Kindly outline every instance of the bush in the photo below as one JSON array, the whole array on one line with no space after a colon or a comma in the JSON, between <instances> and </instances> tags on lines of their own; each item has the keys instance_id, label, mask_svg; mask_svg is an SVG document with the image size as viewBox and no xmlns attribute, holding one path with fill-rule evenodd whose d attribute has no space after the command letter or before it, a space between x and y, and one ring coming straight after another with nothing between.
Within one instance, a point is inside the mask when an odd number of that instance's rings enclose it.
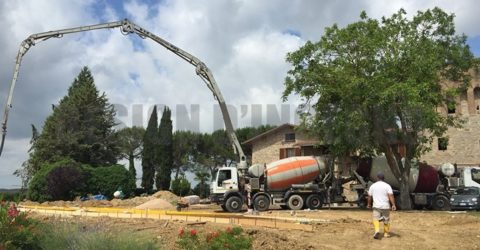
<instances>
[{"instance_id":1,"label":"bush","mask_svg":"<svg viewBox=\"0 0 480 250\"><path fill-rule=\"evenodd\" d=\"M210 194L210 185L206 183L198 183L193 190L193 192L194 194L200 196L198 197L204 198L208 197Z\"/></svg>"},{"instance_id":2,"label":"bush","mask_svg":"<svg viewBox=\"0 0 480 250\"><path fill-rule=\"evenodd\" d=\"M86 186L85 184L88 177L87 173L82 169L81 165L70 159L64 159L57 162L43 165L39 171L34 176L29 186L27 195L30 200L38 201L40 202L52 200L70 200L85 191Z\"/></svg>"},{"instance_id":3,"label":"bush","mask_svg":"<svg viewBox=\"0 0 480 250\"><path fill-rule=\"evenodd\" d=\"M178 244L180 248L185 249L191 250L197 249L218 250L222 249L237 250L252 249L252 242L251 238L246 236L242 234L243 230L239 227L229 228L224 231L218 231L210 232L203 234L199 234L196 229L192 229L188 232L185 231L185 229L181 229L179 233L179 237L176 243Z\"/></svg>"},{"instance_id":4,"label":"bush","mask_svg":"<svg viewBox=\"0 0 480 250\"><path fill-rule=\"evenodd\" d=\"M0 196L0 249L41 249L38 244L38 235L36 230L37 222L27 217L26 213L18 211L14 203L3 201Z\"/></svg>"},{"instance_id":5,"label":"bush","mask_svg":"<svg viewBox=\"0 0 480 250\"><path fill-rule=\"evenodd\" d=\"M136 186L135 182L128 171L124 166L120 165L115 165L111 166L92 168L90 167L86 169L90 176L88 180L88 192L95 194L102 194L108 197L112 197L114 192L120 189L122 190L124 194L129 195L134 192Z\"/></svg>"},{"instance_id":6,"label":"bush","mask_svg":"<svg viewBox=\"0 0 480 250\"><path fill-rule=\"evenodd\" d=\"M172 190L172 192L178 196L185 196L189 194L190 192L191 187L190 184L186 178L178 178L173 181L171 186Z\"/></svg>"}]
</instances>

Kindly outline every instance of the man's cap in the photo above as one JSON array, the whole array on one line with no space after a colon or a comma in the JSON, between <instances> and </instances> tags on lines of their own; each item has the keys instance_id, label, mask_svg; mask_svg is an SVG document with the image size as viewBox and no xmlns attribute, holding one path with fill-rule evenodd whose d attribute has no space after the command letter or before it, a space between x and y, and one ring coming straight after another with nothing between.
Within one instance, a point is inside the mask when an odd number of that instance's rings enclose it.
<instances>
[{"instance_id":1,"label":"man's cap","mask_svg":"<svg viewBox=\"0 0 480 250\"><path fill-rule=\"evenodd\" d=\"M383 172L381 171L380 170L377 174L377 178L381 179L385 179L383 178L385 177Z\"/></svg>"}]
</instances>

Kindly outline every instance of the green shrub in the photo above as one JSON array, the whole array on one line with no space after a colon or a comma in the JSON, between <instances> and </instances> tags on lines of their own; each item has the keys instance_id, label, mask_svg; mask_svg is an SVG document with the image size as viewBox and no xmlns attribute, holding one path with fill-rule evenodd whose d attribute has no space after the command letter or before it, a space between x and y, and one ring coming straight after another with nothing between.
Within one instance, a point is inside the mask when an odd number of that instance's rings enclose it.
<instances>
[{"instance_id":1,"label":"green shrub","mask_svg":"<svg viewBox=\"0 0 480 250\"><path fill-rule=\"evenodd\" d=\"M28 218L26 213L17 210L15 203L3 201L1 196L0 198L0 249L41 249L38 244L38 233L36 229L37 223L35 220Z\"/></svg>"},{"instance_id":2,"label":"green shrub","mask_svg":"<svg viewBox=\"0 0 480 250\"><path fill-rule=\"evenodd\" d=\"M209 197L210 193L210 185L206 183L198 183L193 190L193 192L194 194L199 196L200 198L204 198Z\"/></svg>"},{"instance_id":3,"label":"green shrub","mask_svg":"<svg viewBox=\"0 0 480 250\"><path fill-rule=\"evenodd\" d=\"M172 181L171 189L172 187L172 192L178 196L184 196L189 194L191 189L191 188L190 184L186 178L179 178Z\"/></svg>"},{"instance_id":4,"label":"green shrub","mask_svg":"<svg viewBox=\"0 0 480 250\"><path fill-rule=\"evenodd\" d=\"M136 186L135 182L131 177L128 171L124 166L120 165L115 165L111 166L92 168L85 168L89 174L90 178L88 180L88 192L94 194L102 194L108 197L112 197L114 192L120 189L122 190L124 194L128 195L134 192Z\"/></svg>"},{"instance_id":5,"label":"green shrub","mask_svg":"<svg viewBox=\"0 0 480 250\"><path fill-rule=\"evenodd\" d=\"M239 227L229 228L224 231L217 231L200 234L196 229L192 229L187 232L182 228L179 233L179 237L176 243L181 249L196 250L194 249L211 250L221 250L226 249L233 250L237 250L252 249L252 242L251 238L242 234L243 230Z\"/></svg>"},{"instance_id":6,"label":"green shrub","mask_svg":"<svg viewBox=\"0 0 480 250\"><path fill-rule=\"evenodd\" d=\"M84 192L86 187L86 180L88 179L88 175L82 168L80 164L70 159L63 159L56 162L43 165L39 171L34 176L29 186L27 197L31 200L42 202L52 200L69 200Z\"/></svg>"}]
</instances>

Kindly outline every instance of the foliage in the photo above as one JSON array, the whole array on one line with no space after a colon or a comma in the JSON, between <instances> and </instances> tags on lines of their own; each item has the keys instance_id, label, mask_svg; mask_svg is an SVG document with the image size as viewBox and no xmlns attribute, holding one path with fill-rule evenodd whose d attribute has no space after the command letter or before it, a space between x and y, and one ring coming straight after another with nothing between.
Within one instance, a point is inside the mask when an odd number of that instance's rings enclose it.
<instances>
[{"instance_id":1,"label":"foliage","mask_svg":"<svg viewBox=\"0 0 480 250\"><path fill-rule=\"evenodd\" d=\"M207 183L210 177L210 174L203 169L202 168L198 168L195 172L195 176L194 180L195 180L199 182L195 187L193 191L194 193L202 198L208 197L210 193L210 189L208 184Z\"/></svg>"},{"instance_id":2,"label":"foliage","mask_svg":"<svg viewBox=\"0 0 480 250\"><path fill-rule=\"evenodd\" d=\"M115 112L113 106L109 103L105 94L100 94L95 85L93 77L89 69L84 67L68 89L68 94L62 98L58 105L54 106L52 115L47 118L43 127L43 131L33 143L33 153L29 160L33 174L47 162L53 162L65 157L71 158L77 162L94 166L115 164L119 154L119 148L113 128L115 124L114 118Z\"/></svg>"},{"instance_id":3,"label":"foliage","mask_svg":"<svg viewBox=\"0 0 480 250\"><path fill-rule=\"evenodd\" d=\"M155 105L154 108L149 119L148 125L145 133L143 139L142 165L142 172L143 172L141 185L149 194L153 190L155 171L158 167L158 157L157 157L159 142L158 132L157 130L158 124L157 109Z\"/></svg>"},{"instance_id":4,"label":"foliage","mask_svg":"<svg viewBox=\"0 0 480 250\"><path fill-rule=\"evenodd\" d=\"M86 188L85 183L88 177L87 173L85 173L79 164L72 160L67 158L54 163L48 163L43 165L33 178L29 186L27 197L31 200L43 202L43 201L56 200L69 200L82 193Z\"/></svg>"},{"instance_id":5,"label":"foliage","mask_svg":"<svg viewBox=\"0 0 480 250\"><path fill-rule=\"evenodd\" d=\"M198 183L193 189L193 194L197 195L201 198L205 198L209 197L210 193L210 185L207 183Z\"/></svg>"},{"instance_id":6,"label":"foliage","mask_svg":"<svg viewBox=\"0 0 480 250\"><path fill-rule=\"evenodd\" d=\"M159 249L160 246L153 240L147 236L137 232L123 231L118 231L108 232L103 230L101 225L93 225L73 224L60 221L41 225L42 232L39 243L42 249L77 249L81 250L98 249L117 249L121 250L154 249Z\"/></svg>"},{"instance_id":7,"label":"foliage","mask_svg":"<svg viewBox=\"0 0 480 250\"><path fill-rule=\"evenodd\" d=\"M87 180L88 192L94 194L102 194L108 197L112 197L114 192L118 190L122 190L124 194L129 195L134 192L136 187L135 182L131 177L128 171L124 166L120 165L112 165L114 166L96 167L98 168L85 167L91 177Z\"/></svg>"},{"instance_id":8,"label":"foliage","mask_svg":"<svg viewBox=\"0 0 480 250\"><path fill-rule=\"evenodd\" d=\"M170 187L172 167L173 167L173 140L172 129L171 110L166 106L163 111L163 112L158 131L159 135L159 142L158 151L157 155L159 164L156 173L156 182L155 180L157 190L168 190Z\"/></svg>"},{"instance_id":9,"label":"foliage","mask_svg":"<svg viewBox=\"0 0 480 250\"><path fill-rule=\"evenodd\" d=\"M189 194L191 189L191 186L189 182L186 178L182 177L172 181L171 189L173 193L177 195L178 196L185 196Z\"/></svg>"},{"instance_id":10,"label":"foliage","mask_svg":"<svg viewBox=\"0 0 480 250\"><path fill-rule=\"evenodd\" d=\"M0 196L0 249L41 249L38 243L38 239L37 222L29 218L25 212L18 211L15 203L2 201L4 200Z\"/></svg>"},{"instance_id":11,"label":"foliage","mask_svg":"<svg viewBox=\"0 0 480 250\"><path fill-rule=\"evenodd\" d=\"M429 149L432 139L445 133L448 127L460 125L459 120L452 116L443 115L436 111L438 107L445 107L452 103L456 95L468 86L470 78L467 71L472 65L472 55L466 43L466 37L455 34L453 15L449 15L437 8L423 12L419 12L411 20L407 20L405 11L401 9L390 17L384 17L380 20L368 18L364 11L361 15L361 20L341 28L336 25L327 28L320 41L313 43L309 41L298 50L287 55L287 61L293 65L285 81L284 100L292 93L300 94L305 100L304 105L312 107L316 113L303 113L303 125L330 146L330 151L339 156L356 152L367 155L383 152L392 171L401 182L402 201L403 207L409 207L408 188L408 178L412 159L416 158ZM406 162L402 165L401 156L395 149L398 144L406 146ZM442 84L448 81L454 81L448 84Z\"/></svg>"},{"instance_id":12,"label":"foliage","mask_svg":"<svg viewBox=\"0 0 480 250\"><path fill-rule=\"evenodd\" d=\"M242 234L243 232L242 228L238 227L232 228L228 228L224 231L217 231L200 234L196 229L192 229L187 232L182 228L179 232L179 237L177 241L177 245L182 249L189 249L221 250L226 249L233 250L237 250L252 249L252 242L251 238Z\"/></svg>"},{"instance_id":13,"label":"foliage","mask_svg":"<svg viewBox=\"0 0 480 250\"><path fill-rule=\"evenodd\" d=\"M189 131L175 131L173 135L173 166L175 170L175 179L177 179L182 171L184 172L190 168L195 165L195 159L198 154L198 146L201 134Z\"/></svg>"},{"instance_id":14,"label":"foliage","mask_svg":"<svg viewBox=\"0 0 480 250\"><path fill-rule=\"evenodd\" d=\"M142 153L143 147L143 138L145 133L145 129L135 126L130 128L127 127L122 129L117 132L117 136L119 141L121 154L120 155L121 159L129 159L129 167L128 169L133 179L136 180L136 172L134 162L134 160L140 158Z\"/></svg>"},{"instance_id":15,"label":"foliage","mask_svg":"<svg viewBox=\"0 0 480 250\"><path fill-rule=\"evenodd\" d=\"M21 179L22 185L21 183L21 187L22 191L27 189L28 185L28 184L33 176L34 168L35 168L33 163L31 160L27 159L27 160L23 162L21 168L17 169L13 174ZM31 139L29 143L30 147L28 151L30 159L32 156L33 158L33 145L37 139L39 135L37 128L32 124L31 123L32 131L32 135Z\"/></svg>"}]
</instances>

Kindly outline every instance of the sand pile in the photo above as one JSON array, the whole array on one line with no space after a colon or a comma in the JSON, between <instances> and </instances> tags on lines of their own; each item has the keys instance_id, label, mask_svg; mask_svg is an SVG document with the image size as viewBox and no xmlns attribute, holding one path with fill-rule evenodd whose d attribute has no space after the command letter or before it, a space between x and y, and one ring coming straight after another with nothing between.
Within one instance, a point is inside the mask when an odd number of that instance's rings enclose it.
<instances>
[{"instance_id":1,"label":"sand pile","mask_svg":"<svg viewBox=\"0 0 480 250\"><path fill-rule=\"evenodd\" d=\"M152 195L153 197L162 199L169 202L177 202L179 199L180 198L171 192L169 191L162 191L164 190L156 192Z\"/></svg>"},{"instance_id":2,"label":"sand pile","mask_svg":"<svg viewBox=\"0 0 480 250\"><path fill-rule=\"evenodd\" d=\"M175 207L169 202L163 199L161 199L157 198L149 201L141 205L135 207L135 208L140 209L174 209Z\"/></svg>"}]
</instances>

